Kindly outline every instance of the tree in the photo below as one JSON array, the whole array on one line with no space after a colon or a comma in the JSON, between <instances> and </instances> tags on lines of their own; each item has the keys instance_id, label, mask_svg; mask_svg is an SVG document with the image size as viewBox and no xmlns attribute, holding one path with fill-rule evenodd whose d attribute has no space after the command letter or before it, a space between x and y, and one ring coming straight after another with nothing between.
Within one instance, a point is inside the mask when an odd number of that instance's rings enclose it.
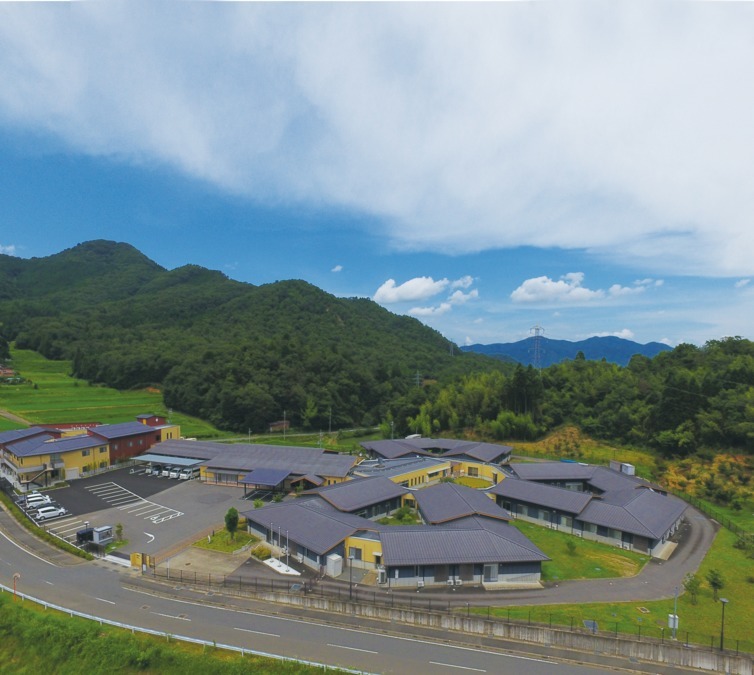
<instances>
[{"instance_id":1,"label":"tree","mask_svg":"<svg viewBox=\"0 0 754 675\"><path fill-rule=\"evenodd\" d=\"M717 601L719 592L725 586L725 582L719 570L713 568L707 572L706 577L707 582L713 592L713 599Z\"/></svg>"},{"instance_id":2,"label":"tree","mask_svg":"<svg viewBox=\"0 0 754 675\"><path fill-rule=\"evenodd\" d=\"M697 605L697 599L701 586L701 582L696 574L689 573L684 577L683 584L684 590L689 593L693 605Z\"/></svg>"},{"instance_id":3,"label":"tree","mask_svg":"<svg viewBox=\"0 0 754 675\"><path fill-rule=\"evenodd\" d=\"M230 535L231 539L234 539L235 533L238 527L239 521L239 515L237 510L231 506L225 515L225 526Z\"/></svg>"}]
</instances>

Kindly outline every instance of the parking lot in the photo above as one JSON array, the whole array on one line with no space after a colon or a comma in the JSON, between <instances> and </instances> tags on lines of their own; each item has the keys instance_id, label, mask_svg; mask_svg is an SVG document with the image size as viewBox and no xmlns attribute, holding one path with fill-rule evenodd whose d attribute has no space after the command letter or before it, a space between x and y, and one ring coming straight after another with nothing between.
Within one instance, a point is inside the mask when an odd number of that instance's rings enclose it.
<instances>
[{"instance_id":1,"label":"parking lot","mask_svg":"<svg viewBox=\"0 0 754 675\"><path fill-rule=\"evenodd\" d=\"M76 532L88 526L94 527L123 525L123 538L129 542L119 550L125 553L138 552L154 554L191 539L193 535L214 526L220 529L224 526L224 515L231 506L241 511L252 509L252 504L242 499L243 489L201 483L197 480L181 480L146 475L143 470L120 469L90 478L74 481L67 487L44 492L69 511L68 515L42 522L46 529L70 541L75 541Z\"/></svg>"}]
</instances>

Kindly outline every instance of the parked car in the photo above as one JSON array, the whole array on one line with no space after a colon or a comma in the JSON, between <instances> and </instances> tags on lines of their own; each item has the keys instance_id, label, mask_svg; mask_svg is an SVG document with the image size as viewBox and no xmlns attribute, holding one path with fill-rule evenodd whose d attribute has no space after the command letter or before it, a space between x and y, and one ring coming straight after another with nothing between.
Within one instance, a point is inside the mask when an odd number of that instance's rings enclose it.
<instances>
[{"instance_id":1,"label":"parked car","mask_svg":"<svg viewBox=\"0 0 754 675\"><path fill-rule=\"evenodd\" d=\"M151 470L147 472L151 474L150 475L159 477L161 475L163 468L163 466L159 464L154 464L152 465L151 466Z\"/></svg>"},{"instance_id":2,"label":"parked car","mask_svg":"<svg viewBox=\"0 0 754 675\"><path fill-rule=\"evenodd\" d=\"M171 466L164 466L162 470L161 476L164 477L169 477L171 471L173 467Z\"/></svg>"},{"instance_id":3,"label":"parked car","mask_svg":"<svg viewBox=\"0 0 754 675\"><path fill-rule=\"evenodd\" d=\"M68 513L66 509L62 507L58 506L44 506L39 509L34 516L36 520L40 521L65 515Z\"/></svg>"},{"instance_id":4,"label":"parked car","mask_svg":"<svg viewBox=\"0 0 754 675\"><path fill-rule=\"evenodd\" d=\"M37 508L41 506L48 505L52 502L51 498L46 495L37 494L32 496L28 495L20 504L28 510Z\"/></svg>"},{"instance_id":5,"label":"parked car","mask_svg":"<svg viewBox=\"0 0 754 675\"><path fill-rule=\"evenodd\" d=\"M172 467L169 473L169 478L171 479L175 479L179 478L180 471L180 467L175 466L173 467Z\"/></svg>"}]
</instances>

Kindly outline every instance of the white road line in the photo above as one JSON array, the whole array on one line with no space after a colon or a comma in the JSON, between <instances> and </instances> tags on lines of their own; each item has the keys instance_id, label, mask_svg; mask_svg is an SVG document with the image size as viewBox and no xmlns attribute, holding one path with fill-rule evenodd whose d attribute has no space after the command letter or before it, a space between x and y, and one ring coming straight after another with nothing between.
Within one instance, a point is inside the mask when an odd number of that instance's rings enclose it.
<instances>
[{"instance_id":1,"label":"white road line","mask_svg":"<svg viewBox=\"0 0 754 675\"><path fill-rule=\"evenodd\" d=\"M150 537L149 541L146 543L150 543L155 540L155 535L149 534L151 533L144 532L144 534L148 537Z\"/></svg>"},{"instance_id":2,"label":"white road line","mask_svg":"<svg viewBox=\"0 0 754 675\"><path fill-rule=\"evenodd\" d=\"M379 652L371 650L363 649L342 645L327 643L327 646L349 650L373 654L378 654Z\"/></svg>"},{"instance_id":3,"label":"white road line","mask_svg":"<svg viewBox=\"0 0 754 675\"><path fill-rule=\"evenodd\" d=\"M117 604L116 603L112 601L105 599L99 597L93 596L96 600L113 605Z\"/></svg>"},{"instance_id":4,"label":"white road line","mask_svg":"<svg viewBox=\"0 0 754 675\"><path fill-rule=\"evenodd\" d=\"M433 665L443 666L445 667L454 668L472 671L480 672L484 673L488 671L481 669L475 668L446 663L429 661L429 663Z\"/></svg>"},{"instance_id":5,"label":"white road line","mask_svg":"<svg viewBox=\"0 0 754 675\"><path fill-rule=\"evenodd\" d=\"M172 615L156 612L149 612L152 614L164 617L169 618L185 621L191 621L191 619L186 617L183 617Z\"/></svg>"},{"instance_id":6,"label":"white road line","mask_svg":"<svg viewBox=\"0 0 754 675\"><path fill-rule=\"evenodd\" d=\"M9 542L25 553L51 566L58 567L55 564L42 558L23 547L18 544L7 536L2 532L0 532L0 536L4 538Z\"/></svg>"},{"instance_id":7,"label":"white road line","mask_svg":"<svg viewBox=\"0 0 754 675\"><path fill-rule=\"evenodd\" d=\"M279 638L282 637L278 634L276 634L248 629L236 627L234 627L234 630L246 632L261 635L275 637Z\"/></svg>"},{"instance_id":8,"label":"white road line","mask_svg":"<svg viewBox=\"0 0 754 675\"><path fill-rule=\"evenodd\" d=\"M44 582L45 583L52 586L54 585L54 583L46 580L43 580Z\"/></svg>"}]
</instances>

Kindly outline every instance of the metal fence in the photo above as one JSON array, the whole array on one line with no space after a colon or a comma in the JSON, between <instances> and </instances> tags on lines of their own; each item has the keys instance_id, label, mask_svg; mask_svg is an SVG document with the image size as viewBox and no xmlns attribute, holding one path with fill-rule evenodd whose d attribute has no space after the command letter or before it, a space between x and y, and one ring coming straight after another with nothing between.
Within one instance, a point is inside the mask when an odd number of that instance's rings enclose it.
<instances>
[{"instance_id":1,"label":"metal fence","mask_svg":"<svg viewBox=\"0 0 754 675\"><path fill-rule=\"evenodd\" d=\"M167 581L203 590L253 599L261 595L280 594L291 596L310 596L367 606L410 610L419 610L431 613L462 614L492 622L542 627L580 634L587 634L661 644L677 644L716 652L721 651L720 633L710 634L679 630L674 641L670 629L647 622L629 623L617 621L605 626L571 617L565 624L551 613L538 611L536 607L520 609L493 609L488 604L476 606L473 597L453 599L433 595L433 591L412 592L387 590L372 590L353 584L331 581L321 578L297 581L272 578L225 575L183 570L168 570L161 568L150 570L144 575L160 581ZM754 640L726 639L723 651L737 655L741 653L754 654Z\"/></svg>"}]
</instances>

